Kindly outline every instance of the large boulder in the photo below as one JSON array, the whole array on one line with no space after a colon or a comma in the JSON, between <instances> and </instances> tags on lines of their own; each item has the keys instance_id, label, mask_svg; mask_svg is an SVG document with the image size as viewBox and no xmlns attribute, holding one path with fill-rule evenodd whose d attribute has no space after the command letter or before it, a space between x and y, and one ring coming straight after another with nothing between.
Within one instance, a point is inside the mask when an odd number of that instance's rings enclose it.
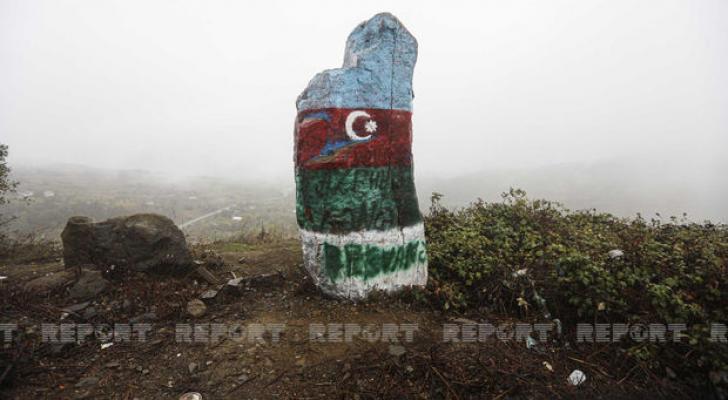
<instances>
[{"instance_id":1,"label":"large boulder","mask_svg":"<svg viewBox=\"0 0 728 400\"><path fill-rule=\"evenodd\" d=\"M297 100L298 115L295 126L295 165L297 192L297 216L303 247L304 265L323 292L338 297L359 299L376 290L393 291L409 286L424 286L427 281L427 259L423 223L414 186L412 154L412 76L417 56L417 42L397 18L387 13L381 13L358 25L348 37L342 68L325 70L314 77Z\"/></svg>"},{"instance_id":2,"label":"large boulder","mask_svg":"<svg viewBox=\"0 0 728 400\"><path fill-rule=\"evenodd\" d=\"M63 254L66 267L93 265L99 268L107 269L113 265L115 270L128 270L166 272L172 273L184 271L193 264L183 233L169 218L154 214L138 214L126 217L119 217L96 223L86 217L71 217L61 235L63 246Z\"/></svg>"}]
</instances>

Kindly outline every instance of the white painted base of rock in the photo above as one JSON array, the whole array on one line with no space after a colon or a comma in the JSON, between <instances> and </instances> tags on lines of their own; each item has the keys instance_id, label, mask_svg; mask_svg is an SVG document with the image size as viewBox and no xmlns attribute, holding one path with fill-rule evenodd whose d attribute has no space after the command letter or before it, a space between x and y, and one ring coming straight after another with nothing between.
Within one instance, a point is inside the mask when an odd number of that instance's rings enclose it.
<instances>
[{"instance_id":1,"label":"white painted base of rock","mask_svg":"<svg viewBox=\"0 0 728 400\"><path fill-rule=\"evenodd\" d=\"M421 223L410 227L392 229L384 231L362 231L339 235L300 230L300 235L302 243L304 266L314 280L315 284L325 293L331 296L356 300L365 298L374 291L394 292L407 287L417 286L424 287L428 279L426 255L423 259L418 258L409 268L388 273L382 273L366 280L360 277L345 277L335 282L330 279L325 270L324 249L325 244L341 247L351 244L376 246L384 248L390 248L394 246L403 246L414 241L421 242L424 250L425 237L424 230L424 225Z\"/></svg>"}]
</instances>

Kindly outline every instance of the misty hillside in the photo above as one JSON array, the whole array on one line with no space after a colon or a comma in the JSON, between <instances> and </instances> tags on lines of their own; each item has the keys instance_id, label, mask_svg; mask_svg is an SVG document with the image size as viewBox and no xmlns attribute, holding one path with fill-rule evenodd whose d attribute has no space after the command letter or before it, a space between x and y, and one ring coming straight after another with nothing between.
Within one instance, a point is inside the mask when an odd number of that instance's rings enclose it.
<instances>
[{"instance_id":1,"label":"misty hillside","mask_svg":"<svg viewBox=\"0 0 728 400\"><path fill-rule=\"evenodd\" d=\"M572 209L594 209L625 217L633 217L638 213L651 218L658 212L663 217L687 215L688 219L695 221L710 220L714 222L728 222L728 177L716 169L713 176L698 176L691 171L680 171L668 162L652 163L631 159L624 159L608 162L559 164L533 169L505 169L489 171L481 171L453 178L443 179L419 179L420 196L436 191L445 195L444 204L461 206L479 197L488 202L500 201L500 194L512 187L525 189L531 198L543 198L560 202Z\"/></svg>"},{"instance_id":2,"label":"misty hillside","mask_svg":"<svg viewBox=\"0 0 728 400\"><path fill-rule=\"evenodd\" d=\"M13 177L21 183L14 200L7 208L8 214L18 216L9 228L18 233L33 232L55 240L70 216L87 215L99 220L119 215L147 212L163 214L182 224L218 210L222 212L189 225L185 230L193 239L208 240L227 237L243 232L254 232L264 228L277 231L288 237L296 237L295 214L295 192L292 178L266 184L211 177L202 177L170 179L162 174L141 170L111 170L64 164L50 167L15 167ZM708 176L703 181L674 170L668 164L649 164L626 159L621 161L586 164L563 164L531 169L481 171L446 179L417 174L417 182L421 210L426 211L429 207L431 193L436 192L444 194L443 204L453 207L463 207L478 198L491 202L501 202L500 194L512 187L524 189L531 198L544 198L560 202L570 209L594 209L630 218L638 213L653 218L657 212L664 218L686 214L690 221L728 222L728 185L710 185L721 180Z\"/></svg>"}]
</instances>

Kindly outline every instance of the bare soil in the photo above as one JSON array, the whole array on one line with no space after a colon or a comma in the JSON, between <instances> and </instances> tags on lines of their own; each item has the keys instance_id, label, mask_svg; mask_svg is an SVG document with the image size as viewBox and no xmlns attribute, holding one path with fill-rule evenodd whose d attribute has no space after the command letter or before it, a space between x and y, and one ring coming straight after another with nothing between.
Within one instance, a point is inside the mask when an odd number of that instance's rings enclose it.
<instances>
[{"instance_id":1,"label":"bare soil","mask_svg":"<svg viewBox=\"0 0 728 400\"><path fill-rule=\"evenodd\" d=\"M62 288L43 296L23 290L23 284L32 278L63 270L59 261L36 264L0 266L0 274L8 277L0 283L0 323L18 323L20 330L12 343L6 343L0 355L0 374L8 370L0 385L0 399L177 399L186 392L200 392L203 399L341 399L418 398L425 399L638 398L691 398L691 390L678 382L655 376L644 366L631 362L610 345L569 346L562 343L547 343L529 350L523 342L443 343L441 326L455 317L437 312L409 295L376 298L360 304L326 298L318 292L302 268L299 242L254 245L218 244L196 249L196 257L209 262L208 268L220 281L278 271L284 276L282 282L270 287L254 287L237 295L226 293L208 302L207 314L195 319L186 312L186 304L213 286L194 273L170 277L132 273L114 277L111 288L91 301L96 314L64 313L64 308L75 304ZM152 327L145 342L116 343L102 350L101 341L90 338L81 343L62 345L41 341L40 324L82 323L101 324L127 323L131 321L149 323ZM357 338L350 342L319 342L310 338L311 323L342 323L376 327L386 323L418 325L413 341L394 344ZM215 343L181 343L176 336L177 325L194 323L251 324L286 324L278 342L266 335L262 340L238 340L230 338ZM567 384L567 376L575 369L583 370L588 379L578 387ZM479 321L509 321L509 315L468 315Z\"/></svg>"}]
</instances>

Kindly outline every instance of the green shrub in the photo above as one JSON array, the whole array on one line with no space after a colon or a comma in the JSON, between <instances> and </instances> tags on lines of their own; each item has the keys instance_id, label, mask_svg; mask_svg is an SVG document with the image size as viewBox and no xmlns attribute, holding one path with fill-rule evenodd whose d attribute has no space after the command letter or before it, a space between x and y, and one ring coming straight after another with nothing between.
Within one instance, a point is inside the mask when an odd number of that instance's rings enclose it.
<instances>
[{"instance_id":1,"label":"green shrub","mask_svg":"<svg viewBox=\"0 0 728 400\"><path fill-rule=\"evenodd\" d=\"M430 213L425 219L428 242L430 285L428 290L432 301L444 309L471 312L500 312L521 317L551 317L566 322L684 323L688 325L689 343L677 343L666 352L664 347L627 343L629 353L658 365L662 361L674 367L674 362L698 373L726 369L728 365L728 345L708 341L707 326L710 322L728 323L728 226L708 223L698 224L672 218L668 222L657 218L647 221L640 216L633 219L625 219L593 211L571 211L554 202L527 199L524 191L514 189L503 195L503 203L476 202L463 209L449 211L440 204L441 195L434 193ZM608 251L621 248L623 257L609 257ZM672 359L664 358L666 353L674 355ZM687 360L679 358L689 353Z\"/></svg>"}]
</instances>

